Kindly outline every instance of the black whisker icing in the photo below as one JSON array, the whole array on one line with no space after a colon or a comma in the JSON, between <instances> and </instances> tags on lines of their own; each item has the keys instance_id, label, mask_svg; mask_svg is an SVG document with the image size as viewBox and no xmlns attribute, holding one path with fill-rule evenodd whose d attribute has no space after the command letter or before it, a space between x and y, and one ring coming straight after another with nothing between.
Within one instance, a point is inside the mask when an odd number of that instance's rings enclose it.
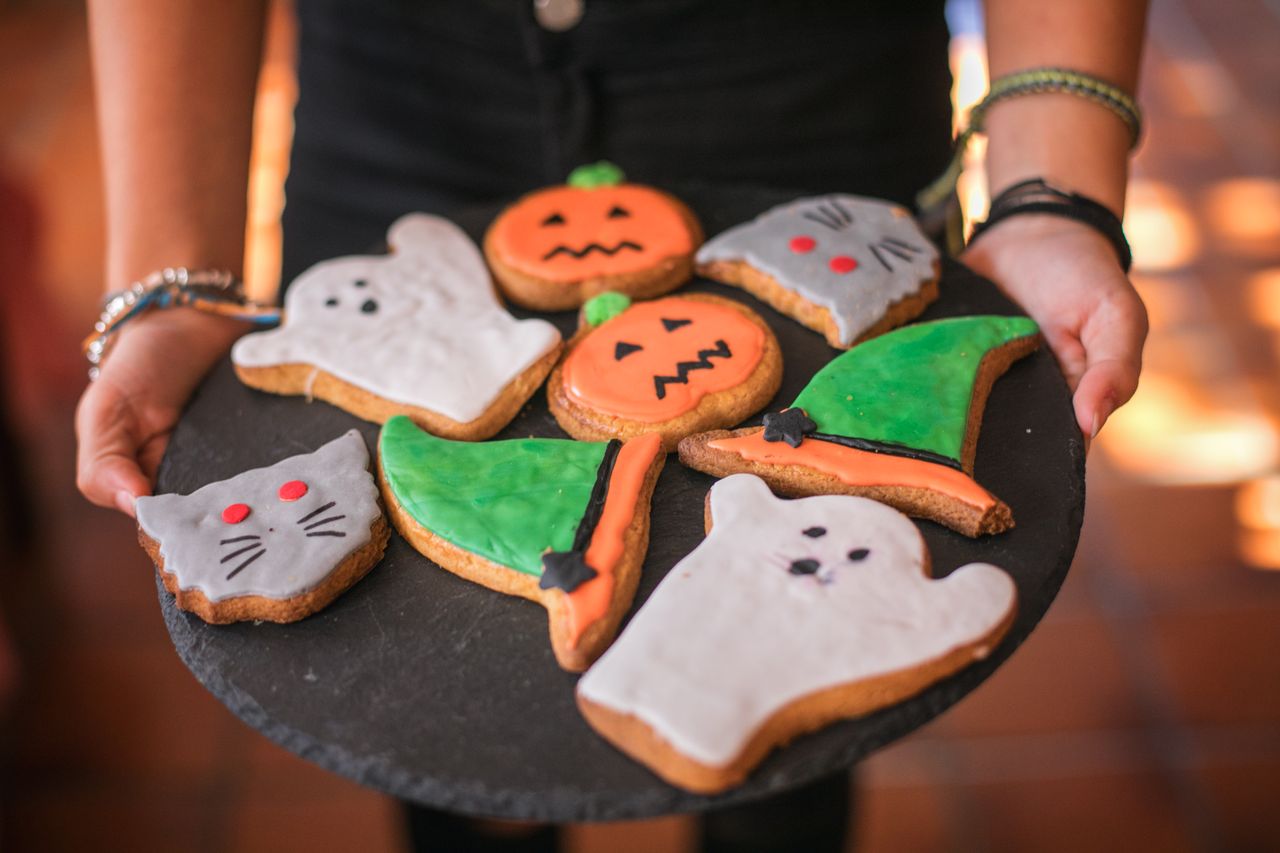
<instances>
[{"instance_id":1,"label":"black whisker icing","mask_svg":"<svg viewBox=\"0 0 1280 853\"><path fill-rule=\"evenodd\" d=\"M266 548L263 548L242 562L227 575L225 579L230 580L241 571L252 563L266 553Z\"/></svg>"},{"instance_id":2,"label":"black whisker icing","mask_svg":"<svg viewBox=\"0 0 1280 853\"><path fill-rule=\"evenodd\" d=\"M261 538L261 535L251 534L220 540L219 544L223 545L242 541L253 540L257 540Z\"/></svg>"},{"instance_id":3,"label":"black whisker icing","mask_svg":"<svg viewBox=\"0 0 1280 853\"><path fill-rule=\"evenodd\" d=\"M331 516L312 523L303 528L306 530L311 530L316 527L323 525L342 519L346 518L345 514L341 515Z\"/></svg>"},{"instance_id":4,"label":"black whisker icing","mask_svg":"<svg viewBox=\"0 0 1280 853\"><path fill-rule=\"evenodd\" d=\"M317 531L304 534L308 537L332 536L339 537L344 537L348 534L344 532L336 531Z\"/></svg>"},{"instance_id":5,"label":"black whisker icing","mask_svg":"<svg viewBox=\"0 0 1280 853\"><path fill-rule=\"evenodd\" d=\"M330 502L316 509L299 519L296 523L301 525L317 515L330 509L336 505L336 501L330 501Z\"/></svg>"},{"instance_id":6,"label":"black whisker icing","mask_svg":"<svg viewBox=\"0 0 1280 853\"><path fill-rule=\"evenodd\" d=\"M223 557L220 561L220 563L224 563L240 555L257 548L262 547L260 543L256 542L246 546Z\"/></svg>"},{"instance_id":7,"label":"black whisker icing","mask_svg":"<svg viewBox=\"0 0 1280 853\"><path fill-rule=\"evenodd\" d=\"M888 271L892 271L892 267L881 254L878 246L872 245L870 248L876 258L883 267Z\"/></svg>"}]
</instances>

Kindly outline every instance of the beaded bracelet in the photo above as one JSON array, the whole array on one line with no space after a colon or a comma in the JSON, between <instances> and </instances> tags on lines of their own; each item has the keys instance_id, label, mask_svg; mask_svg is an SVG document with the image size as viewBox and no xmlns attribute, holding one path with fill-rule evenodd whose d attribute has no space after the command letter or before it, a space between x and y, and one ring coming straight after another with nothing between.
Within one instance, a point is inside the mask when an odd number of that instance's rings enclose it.
<instances>
[{"instance_id":1,"label":"beaded bracelet","mask_svg":"<svg viewBox=\"0 0 1280 853\"><path fill-rule=\"evenodd\" d=\"M90 365L89 376L92 381L97 378L102 364L110 349L114 334L126 323L153 308L189 307L211 314L263 324L277 322L280 317L280 309L251 302L244 295L242 282L228 270L189 270L183 266L159 270L106 297L100 317L93 327L93 332L82 342L82 350Z\"/></svg>"},{"instance_id":2,"label":"beaded bracelet","mask_svg":"<svg viewBox=\"0 0 1280 853\"><path fill-rule=\"evenodd\" d=\"M975 224L969 239L970 244L997 223L1012 216L1026 214L1044 214L1068 218L1090 226L1108 239L1114 246L1123 269L1127 274L1132 264L1132 254L1120 220L1110 209L1089 197L1052 186L1041 178L1033 178L1014 184L1003 191L992 201L987 219Z\"/></svg>"},{"instance_id":3,"label":"beaded bracelet","mask_svg":"<svg viewBox=\"0 0 1280 853\"><path fill-rule=\"evenodd\" d=\"M1131 148L1136 147L1141 136L1142 121L1140 109L1135 99L1118 87L1091 75L1068 69L1048 67L1031 69L1003 76L992 81L987 95L970 110L968 126L956 137L954 156L944 173L917 194L917 206L924 211L943 205L954 189L963 167L964 154L973 135L982 132L986 115L995 103L1012 97L1049 92L1071 94L1091 100L1115 113L1130 128Z\"/></svg>"}]
</instances>

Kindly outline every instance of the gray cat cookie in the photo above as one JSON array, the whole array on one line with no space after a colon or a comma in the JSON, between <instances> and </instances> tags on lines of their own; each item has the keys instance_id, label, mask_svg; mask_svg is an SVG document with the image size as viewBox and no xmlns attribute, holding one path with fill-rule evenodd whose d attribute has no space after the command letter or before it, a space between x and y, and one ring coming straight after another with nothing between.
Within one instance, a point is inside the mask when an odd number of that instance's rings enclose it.
<instances>
[{"instance_id":1,"label":"gray cat cookie","mask_svg":"<svg viewBox=\"0 0 1280 853\"><path fill-rule=\"evenodd\" d=\"M354 429L311 453L289 457L269 467L251 470L184 495L170 494L138 498L136 508L140 543L152 558L167 589L175 595L177 606L211 623L223 624L243 620L297 621L325 607L380 561L390 534L379 500L377 486L369 469L370 455L362 437Z\"/></svg>"},{"instance_id":2,"label":"gray cat cookie","mask_svg":"<svg viewBox=\"0 0 1280 853\"><path fill-rule=\"evenodd\" d=\"M832 347L847 348L915 318L936 298L940 265L938 252L905 208L884 201L845 194L834 194L800 199L777 207L708 241L696 254L698 274L742 288L806 326L823 334Z\"/></svg>"}]
</instances>

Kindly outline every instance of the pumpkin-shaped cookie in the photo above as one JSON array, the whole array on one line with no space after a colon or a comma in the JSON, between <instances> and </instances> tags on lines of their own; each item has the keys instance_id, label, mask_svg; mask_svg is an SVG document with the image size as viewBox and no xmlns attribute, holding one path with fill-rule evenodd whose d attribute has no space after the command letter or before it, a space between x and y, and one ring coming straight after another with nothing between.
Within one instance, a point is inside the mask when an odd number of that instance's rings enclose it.
<instances>
[{"instance_id":1,"label":"pumpkin-shaped cookie","mask_svg":"<svg viewBox=\"0 0 1280 853\"><path fill-rule=\"evenodd\" d=\"M581 440L625 439L651 432L662 434L664 449L671 451L684 436L718 425L735 425L765 406L779 388L782 372L781 352L773 333L759 316L738 302L704 294L684 294L636 304L620 294L606 293L589 300L582 313L582 326L548 381L548 406L566 432Z\"/></svg>"},{"instance_id":2,"label":"pumpkin-shaped cookie","mask_svg":"<svg viewBox=\"0 0 1280 853\"><path fill-rule=\"evenodd\" d=\"M529 308L549 311L576 308L593 296L610 290L634 297L655 297L677 288L692 276L692 257L702 240L702 229L691 211L675 197L651 187L625 182L622 172L612 164L600 163L575 169L566 184L532 192L505 209L491 225L484 240L485 254L501 292L515 303Z\"/></svg>"}]
</instances>

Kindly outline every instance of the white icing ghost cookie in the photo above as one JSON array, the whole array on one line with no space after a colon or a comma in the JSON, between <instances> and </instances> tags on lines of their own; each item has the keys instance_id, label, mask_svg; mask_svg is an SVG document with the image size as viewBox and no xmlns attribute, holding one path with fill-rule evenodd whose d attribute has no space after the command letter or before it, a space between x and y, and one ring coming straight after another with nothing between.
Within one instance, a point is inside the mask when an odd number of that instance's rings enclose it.
<instances>
[{"instance_id":1,"label":"white icing ghost cookie","mask_svg":"<svg viewBox=\"0 0 1280 853\"><path fill-rule=\"evenodd\" d=\"M238 377L250 386L277 394L302 394L328 401L369 421L384 422L394 414L406 414L430 432L450 438L476 440L488 437L506 425L543 381L559 354L560 334L543 320L516 320L498 303L482 255L460 228L441 217L411 213L396 221L389 230L390 255L341 257L319 263L302 274L287 291L283 323L278 329L246 335L235 344L231 355Z\"/></svg>"},{"instance_id":2,"label":"white icing ghost cookie","mask_svg":"<svg viewBox=\"0 0 1280 853\"><path fill-rule=\"evenodd\" d=\"M378 488L369 469L369 452L360 433L352 430L312 453L294 456L265 468L251 470L224 481L209 484L188 495L170 494L138 498L136 508L140 542L154 561L167 589L175 595L177 606L217 624L248 620L294 622L323 608L362 577L382 558L390 533L378 499Z\"/></svg>"},{"instance_id":3,"label":"white icing ghost cookie","mask_svg":"<svg viewBox=\"0 0 1280 853\"><path fill-rule=\"evenodd\" d=\"M578 683L577 701L588 722L610 742L673 784L695 792L714 793L739 784L773 747L841 718L861 715L905 699L989 653L1008 628L1016 608L1015 584L1002 570L987 564L965 565L939 581L929 577L927 547L915 526L897 511L867 499L840 495L778 500L759 478L741 473L715 483L709 495L707 538L669 572L613 645Z\"/></svg>"},{"instance_id":4,"label":"white icing ghost cookie","mask_svg":"<svg viewBox=\"0 0 1280 853\"><path fill-rule=\"evenodd\" d=\"M884 201L845 194L834 194L801 199L771 209L755 219L727 230L704 244L696 255L698 274L742 288L806 326L823 334L832 347L847 348L915 318L936 298L940 255L905 208Z\"/></svg>"}]
</instances>

